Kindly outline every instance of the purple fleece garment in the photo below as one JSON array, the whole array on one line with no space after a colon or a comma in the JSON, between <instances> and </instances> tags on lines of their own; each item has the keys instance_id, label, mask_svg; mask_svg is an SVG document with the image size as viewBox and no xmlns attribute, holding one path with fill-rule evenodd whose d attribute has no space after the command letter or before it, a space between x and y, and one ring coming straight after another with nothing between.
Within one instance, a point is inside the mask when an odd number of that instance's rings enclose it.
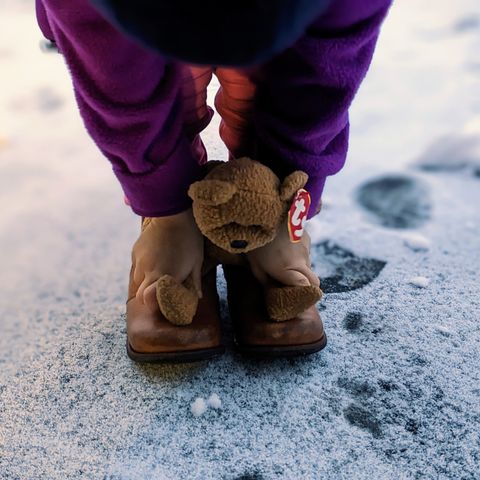
<instances>
[{"instance_id":1,"label":"purple fleece garment","mask_svg":"<svg viewBox=\"0 0 480 480\"><path fill-rule=\"evenodd\" d=\"M79 108L89 134L110 161L134 212L144 216L161 216L175 214L189 207L190 201L186 193L190 184L202 175L190 139L183 129L180 90L181 65L166 59L120 33L85 0L36 0L38 21L43 34L56 42L69 67ZM313 199L308 218L315 214L327 176L337 173L344 165L348 144L348 109L370 63L381 24L392 0L334 0L327 12L312 23L303 37L290 48L257 69L257 93L253 120L257 139L257 160L270 165L280 176L300 168L310 176L307 187Z\"/></svg>"}]
</instances>

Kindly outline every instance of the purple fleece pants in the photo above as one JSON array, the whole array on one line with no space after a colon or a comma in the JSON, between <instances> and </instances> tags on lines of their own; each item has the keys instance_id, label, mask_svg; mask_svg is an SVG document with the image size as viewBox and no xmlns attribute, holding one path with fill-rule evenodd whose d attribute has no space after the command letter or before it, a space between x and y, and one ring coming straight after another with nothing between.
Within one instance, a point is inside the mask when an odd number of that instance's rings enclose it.
<instances>
[{"instance_id":1,"label":"purple fleece pants","mask_svg":"<svg viewBox=\"0 0 480 480\"><path fill-rule=\"evenodd\" d=\"M205 90L198 87L212 72L216 74L222 86L216 100L217 107L223 118L221 134L232 156L247 154L271 167L281 177L297 169L305 171L309 176L307 187L312 197L311 217L317 211L326 177L337 173L344 165L348 144L348 109L370 63L381 24L392 0L334 0L326 13L313 21L302 38L284 52L264 64L247 71L194 67L164 58L121 33L96 11L87 0L36 0L38 21L43 34L56 43L69 68L79 109L89 134L110 162L134 211L142 216L162 216L177 213L189 207L188 186L201 176L201 163L207 158L199 134L209 122L213 113L205 102ZM235 75L246 85L244 91L236 85Z\"/></svg>"}]
</instances>

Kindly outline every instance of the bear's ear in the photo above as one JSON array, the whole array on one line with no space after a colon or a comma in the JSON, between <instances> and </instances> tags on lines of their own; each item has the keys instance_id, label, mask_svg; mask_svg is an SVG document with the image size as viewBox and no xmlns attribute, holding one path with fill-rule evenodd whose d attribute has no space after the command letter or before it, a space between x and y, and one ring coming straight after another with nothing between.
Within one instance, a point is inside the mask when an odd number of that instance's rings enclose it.
<instances>
[{"instance_id":1,"label":"bear's ear","mask_svg":"<svg viewBox=\"0 0 480 480\"><path fill-rule=\"evenodd\" d=\"M283 201L288 201L292 199L296 192L300 189L304 187L307 182L308 178L307 174L301 171L295 171L286 177L280 187L280 199Z\"/></svg>"},{"instance_id":2,"label":"bear's ear","mask_svg":"<svg viewBox=\"0 0 480 480\"><path fill-rule=\"evenodd\" d=\"M237 190L234 184L225 181L213 179L206 179L192 183L188 191L188 195L195 201L208 205L219 205L225 203L235 194Z\"/></svg>"}]
</instances>

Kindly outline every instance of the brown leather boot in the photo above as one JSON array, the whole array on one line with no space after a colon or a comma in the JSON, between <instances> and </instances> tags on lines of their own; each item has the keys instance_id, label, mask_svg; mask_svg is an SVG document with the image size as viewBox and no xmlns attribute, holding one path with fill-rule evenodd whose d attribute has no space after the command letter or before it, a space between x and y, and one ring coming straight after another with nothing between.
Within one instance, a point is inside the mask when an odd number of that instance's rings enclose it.
<instances>
[{"instance_id":1,"label":"brown leather boot","mask_svg":"<svg viewBox=\"0 0 480 480\"><path fill-rule=\"evenodd\" d=\"M225 350L221 338L221 325L219 311L219 303L216 285L216 269L212 269L208 274L204 275L202 283L203 297L199 302L196 314L191 324L178 326L171 323L162 315L159 308L153 312L145 305L139 302L135 296L137 288L134 284L131 271L126 314L127 320L127 354L133 361L150 363L171 362L190 362L208 359L223 354Z\"/></svg>"},{"instance_id":2,"label":"brown leather boot","mask_svg":"<svg viewBox=\"0 0 480 480\"><path fill-rule=\"evenodd\" d=\"M263 288L253 275L248 267L224 266L224 272L227 283L229 310L233 325L235 347L242 353L260 357L274 357L293 356L318 352L326 346L327 339L319 313L315 305L308 309L300 318L296 318L281 322L269 320L265 303Z\"/></svg>"}]
</instances>

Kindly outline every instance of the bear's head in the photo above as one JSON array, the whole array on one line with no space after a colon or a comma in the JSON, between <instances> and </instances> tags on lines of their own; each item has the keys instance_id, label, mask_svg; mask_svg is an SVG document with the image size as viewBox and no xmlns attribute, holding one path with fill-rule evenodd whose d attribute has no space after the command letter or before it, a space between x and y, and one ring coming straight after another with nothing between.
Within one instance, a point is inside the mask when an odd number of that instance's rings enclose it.
<instances>
[{"instance_id":1,"label":"bear's head","mask_svg":"<svg viewBox=\"0 0 480 480\"><path fill-rule=\"evenodd\" d=\"M244 253L265 245L275 238L278 227L286 217L297 191L305 186L309 176L303 172L296 171L287 176L283 182L266 166L247 157L226 162L217 162L203 180L193 183L187 192L193 201L193 212L198 226L204 236L217 246L231 253Z\"/></svg>"}]
</instances>

